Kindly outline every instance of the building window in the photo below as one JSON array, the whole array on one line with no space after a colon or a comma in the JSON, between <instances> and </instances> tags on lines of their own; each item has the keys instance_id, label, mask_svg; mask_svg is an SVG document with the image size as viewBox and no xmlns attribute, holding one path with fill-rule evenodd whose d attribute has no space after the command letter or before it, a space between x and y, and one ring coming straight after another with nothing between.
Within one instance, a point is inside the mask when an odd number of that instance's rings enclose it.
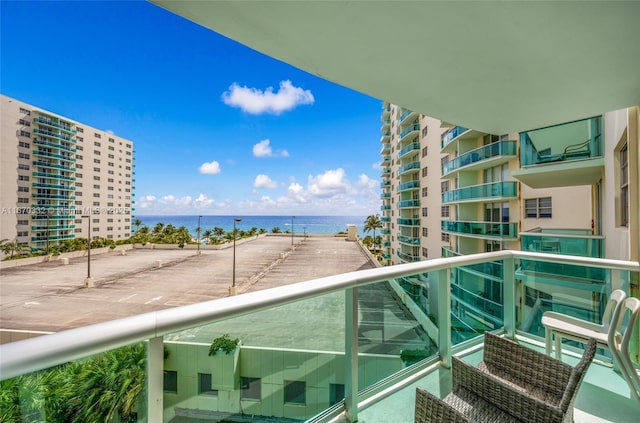
<instances>
[{"instance_id":1,"label":"building window","mask_svg":"<svg viewBox=\"0 0 640 423\"><path fill-rule=\"evenodd\" d=\"M29 176L21 175L19 175L18 178L19 181L28 181L30 180Z\"/></svg>"},{"instance_id":2,"label":"building window","mask_svg":"<svg viewBox=\"0 0 640 423\"><path fill-rule=\"evenodd\" d=\"M441 241L448 242L450 241L450 235L447 233L442 232L441 235Z\"/></svg>"},{"instance_id":3,"label":"building window","mask_svg":"<svg viewBox=\"0 0 640 423\"><path fill-rule=\"evenodd\" d=\"M30 159L30 155L26 153L19 153L19 156L18 157L22 159Z\"/></svg>"},{"instance_id":4,"label":"building window","mask_svg":"<svg viewBox=\"0 0 640 423\"><path fill-rule=\"evenodd\" d=\"M20 204L27 204L29 203L29 199L27 198L18 198L17 202Z\"/></svg>"},{"instance_id":5,"label":"building window","mask_svg":"<svg viewBox=\"0 0 640 423\"><path fill-rule=\"evenodd\" d=\"M164 370L163 381L163 388L164 392L171 393L177 393L178 389L177 376L177 371L169 370Z\"/></svg>"},{"instance_id":6,"label":"building window","mask_svg":"<svg viewBox=\"0 0 640 423\"><path fill-rule=\"evenodd\" d=\"M422 197L427 197L428 195L428 187L423 187L422 190Z\"/></svg>"},{"instance_id":7,"label":"building window","mask_svg":"<svg viewBox=\"0 0 640 423\"><path fill-rule=\"evenodd\" d=\"M428 258L428 249L424 247L422 249L422 255L424 258Z\"/></svg>"},{"instance_id":8,"label":"building window","mask_svg":"<svg viewBox=\"0 0 640 423\"><path fill-rule=\"evenodd\" d=\"M29 223L29 221L27 220L18 220L17 223L19 225L28 225Z\"/></svg>"},{"instance_id":9,"label":"building window","mask_svg":"<svg viewBox=\"0 0 640 423\"><path fill-rule=\"evenodd\" d=\"M428 169L427 167L423 167L421 173L422 173L422 177L427 177L428 173Z\"/></svg>"},{"instance_id":10,"label":"building window","mask_svg":"<svg viewBox=\"0 0 640 423\"><path fill-rule=\"evenodd\" d=\"M284 402L289 404L293 404L306 405L306 383L303 381L285 381L284 398Z\"/></svg>"},{"instance_id":11,"label":"building window","mask_svg":"<svg viewBox=\"0 0 640 423\"><path fill-rule=\"evenodd\" d=\"M211 387L211 373L198 373L198 395L209 395L214 396L218 395L218 390Z\"/></svg>"},{"instance_id":12,"label":"building window","mask_svg":"<svg viewBox=\"0 0 640 423\"><path fill-rule=\"evenodd\" d=\"M449 161L449 157L447 156L441 158L441 168L443 168L447 165Z\"/></svg>"},{"instance_id":13,"label":"building window","mask_svg":"<svg viewBox=\"0 0 640 423\"><path fill-rule=\"evenodd\" d=\"M628 226L629 222L629 197L628 176L629 172L628 161L628 146L626 143L619 152L620 180L620 226Z\"/></svg>"},{"instance_id":14,"label":"building window","mask_svg":"<svg viewBox=\"0 0 640 423\"><path fill-rule=\"evenodd\" d=\"M100 164L100 159L94 158L93 162L97 164Z\"/></svg>"},{"instance_id":15,"label":"building window","mask_svg":"<svg viewBox=\"0 0 640 423\"><path fill-rule=\"evenodd\" d=\"M30 115L31 114L30 110L28 110L24 108L20 108L20 113L22 113L26 115Z\"/></svg>"},{"instance_id":16,"label":"building window","mask_svg":"<svg viewBox=\"0 0 640 423\"><path fill-rule=\"evenodd\" d=\"M83 133L83 128L81 127L76 127L76 131L79 133Z\"/></svg>"},{"instance_id":17,"label":"building window","mask_svg":"<svg viewBox=\"0 0 640 423\"><path fill-rule=\"evenodd\" d=\"M422 229L422 236L424 237L428 237L428 228L424 227Z\"/></svg>"},{"instance_id":18,"label":"building window","mask_svg":"<svg viewBox=\"0 0 640 423\"><path fill-rule=\"evenodd\" d=\"M19 147L28 148L30 148L30 143L22 141L19 141Z\"/></svg>"},{"instance_id":19,"label":"building window","mask_svg":"<svg viewBox=\"0 0 640 423\"><path fill-rule=\"evenodd\" d=\"M27 131L20 130L19 135L25 137L29 138L31 137L31 133Z\"/></svg>"},{"instance_id":20,"label":"building window","mask_svg":"<svg viewBox=\"0 0 640 423\"><path fill-rule=\"evenodd\" d=\"M94 133L95 138L96 138L100 139L101 137L101 135L97 133ZM95 145L99 145L99 143L95 144L97 143L94 142Z\"/></svg>"},{"instance_id":21,"label":"building window","mask_svg":"<svg viewBox=\"0 0 640 423\"><path fill-rule=\"evenodd\" d=\"M246 400L254 400L261 401L261 379L252 377L241 377L241 399Z\"/></svg>"},{"instance_id":22,"label":"building window","mask_svg":"<svg viewBox=\"0 0 640 423\"><path fill-rule=\"evenodd\" d=\"M552 218L552 201L551 197L541 197L543 198L525 199L525 201L525 218Z\"/></svg>"},{"instance_id":23,"label":"building window","mask_svg":"<svg viewBox=\"0 0 640 423\"><path fill-rule=\"evenodd\" d=\"M101 152L98 150L94 150L94 155L101 155Z\"/></svg>"},{"instance_id":24,"label":"building window","mask_svg":"<svg viewBox=\"0 0 640 423\"><path fill-rule=\"evenodd\" d=\"M422 207L422 215L423 217L427 217L428 215L428 208L424 207L423 209Z\"/></svg>"},{"instance_id":25,"label":"building window","mask_svg":"<svg viewBox=\"0 0 640 423\"><path fill-rule=\"evenodd\" d=\"M450 215L450 206L446 205L447 206L441 206L441 217L449 217Z\"/></svg>"},{"instance_id":26,"label":"building window","mask_svg":"<svg viewBox=\"0 0 640 423\"><path fill-rule=\"evenodd\" d=\"M426 155L427 157L428 151L428 147L426 146L422 148L422 152L421 152L423 159ZM425 132L426 128L425 129L424 127L423 132Z\"/></svg>"},{"instance_id":27,"label":"building window","mask_svg":"<svg viewBox=\"0 0 640 423\"><path fill-rule=\"evenodd\" d=\"M334 405L341 401L345 398L345 385L343 384L336 384L330 383L330 387L329 385L330 391L330 405Z\"/></svg>"},{"instance_id":28,"label":"building window","mask_svg":"<svg viewBox=\"0 0 640 423\"><path fill-rule=\"evenodd\" d=\"M18 169L23 170L29 170L30 166L29 165L20 163L19 165L18 163Z\"/></svg>"},{"instance_id":29,"label":"building window","mask_svg":"<svg viewBox=\"0 0 640 423\"><path fill-rule=\"evenodd\" d=\"M18 192L29 192L29 187L19 186L18 188Z\"/></svg>"}]
</instances>

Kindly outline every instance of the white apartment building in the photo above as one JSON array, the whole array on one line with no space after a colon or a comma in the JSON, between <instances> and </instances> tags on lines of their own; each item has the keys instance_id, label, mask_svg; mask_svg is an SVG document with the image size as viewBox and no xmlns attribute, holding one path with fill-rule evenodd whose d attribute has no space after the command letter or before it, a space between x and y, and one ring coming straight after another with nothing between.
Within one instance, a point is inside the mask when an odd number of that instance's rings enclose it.
<instances>
[{"instance_id":1,"label":"white apartment building","mask_svg":"<svg viewBox=\"0 0 640 423\"><path fill-rule=\"evenodd\" d=\"M16 240L20 244L39 250L68 239L79 238L107 238L115 241L127 238L131 235L134 191L134 154L132 141L6 96L1 95L1 202L0 239Z\"/></svg>"}]
</instances>

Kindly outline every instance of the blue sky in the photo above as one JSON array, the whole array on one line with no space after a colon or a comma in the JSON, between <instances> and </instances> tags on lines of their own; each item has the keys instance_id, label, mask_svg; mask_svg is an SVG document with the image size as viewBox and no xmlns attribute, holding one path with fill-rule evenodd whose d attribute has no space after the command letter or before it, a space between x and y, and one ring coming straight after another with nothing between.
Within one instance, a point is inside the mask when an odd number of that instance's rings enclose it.
<instances>
[{"instance_id":1,"label":"blue sky","mask_svg":"<svg viewBox=\"0 0 640 423\"><path fill-rule=\"evenodd\" d=\"M0 4L1 28L1 93L132 140L136 154L136 214L366 215L379 213L380 112L381 101L323 80L261 54L144 1L110 2L16 2L1 0Z\"/></svg>"}]
</instances>

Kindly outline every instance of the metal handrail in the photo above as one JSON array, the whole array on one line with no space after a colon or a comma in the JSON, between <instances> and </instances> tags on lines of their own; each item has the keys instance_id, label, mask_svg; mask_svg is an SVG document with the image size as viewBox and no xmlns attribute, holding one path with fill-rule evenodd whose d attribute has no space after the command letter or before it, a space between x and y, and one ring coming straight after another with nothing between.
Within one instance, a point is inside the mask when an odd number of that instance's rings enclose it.
<instances>
[{"instance_id":1,"label":"metal handrail","mask_svg":"<svg viewBox=\"0 0 640 423\"><path fill-rule=\"evenodd\" d=\"M317 296L420 273L439 271L482 262L511 259L527 259L636 272L640 271L640 264L636 262L530 252L505 250L501 251L435 259L346 273L240 295L179 307L151 312L19 341L0 346L0 380L8 379L19 375L33 372L123 346L198 326Z\"/></svg>"}]
</instances>

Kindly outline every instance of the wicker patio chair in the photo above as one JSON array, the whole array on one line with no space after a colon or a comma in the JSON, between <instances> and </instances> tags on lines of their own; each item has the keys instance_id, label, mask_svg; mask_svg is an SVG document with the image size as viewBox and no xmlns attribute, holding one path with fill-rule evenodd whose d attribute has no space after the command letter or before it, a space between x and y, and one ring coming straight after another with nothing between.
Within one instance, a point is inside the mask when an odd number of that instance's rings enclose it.
<instances>
[{"instance_id":1,"label":"wicker patio chair","mask_svg":"<svg viewBox=\"0 0 640 423\"><path fill-rule=\"evenodd\" d=\"M449 421L454 422L532 422L539 423L562 422L573 422L573 405L577 391L596 350L596 340L589 340L583 356L579 363L574 367L505 339L486 333L485 338L485 360L476 368L455 357L452 358L453 390L444 400L440 400L421 388L417 388L415 422L420 423ZM487 341L489 350L487 357Z\"/></svg>"}]
</instances>

